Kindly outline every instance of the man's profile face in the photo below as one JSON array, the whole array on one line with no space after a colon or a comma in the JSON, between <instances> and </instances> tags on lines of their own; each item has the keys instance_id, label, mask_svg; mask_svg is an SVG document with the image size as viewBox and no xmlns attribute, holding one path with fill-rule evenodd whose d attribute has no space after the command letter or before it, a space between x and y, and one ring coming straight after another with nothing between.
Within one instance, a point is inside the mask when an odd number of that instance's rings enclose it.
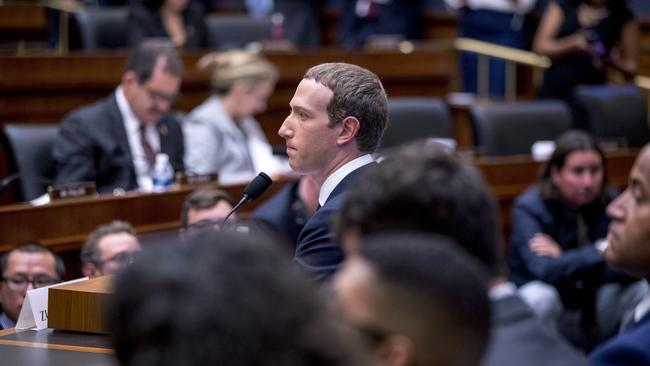
<instances>
[{"instance_id":1,"label":"man's profile face","mask_svg":"<svg viewBox=\"0 0 650 366\"><path fill-rule=\"evenodd\" d=\"M124 232L105 235L98 241L98 247L101 262L95 275L112 275L118 273L122 268L130 263L133 255L141 249L138 239L134 235Z\"/></svg>"},{"instance_id":2,"label":"man's profile face","mask_svg":"<svg viewBox=\"0 0 650 366\"><path fill-rule=\"evenodd\" d=\"M18 284L19 280L35 281L44 285L54 284L60 280L56 270L56 264L54 256L48 252L23 252L16 250L11 253L8 259L8 267L2 275L3 278L0 289L0 293L2 296L2 308L9 318L15 321L17 320L27 291L35 288L32 282L26 282L22 281L23 285Z\"/></svg>"},{"instance_id":3,"label":"man's profile face","mask_svg":"<svg viewBox=\"0 0 650 366\"><path fill-rule=\"evenodd\" d=\"M650 278L650 148L645 147L638 157L630 173L627 189L608 206L607 212L611 219L608 235L608 247L605 252L606 261L617 268L645 278Z\"/></svg>"},{"instance_id":4,"label":"man's profile face","mask_svg":"<svg viewBox=\"0 0 650 366\"><path fill-rule=\"evenodd\" d=\"M299 84L290 103L291 111L277 133L285 139L290 165L294 171L304 174L314 174L323 173L331 163L338 149L336 139L338 131L338 125L330 128L327 107L332 97L333 93L330 89L312 79L303 79Z\"/></svg>"},{"instance_id":5,"label":"man's profile face","mask_svg":"<svg viewBox=\"0 0 650 366\"><path fill-rule=\"evenodd\" d=\"M137 75L132 71L125 72L122 83L125 95L132 111L141 123L150 124L155 124L159 122L164 115L168 112L176 97L180 86L181 81L180 77L168 73L164 68L166 61L160 56L155 65L150 79L144 82L138 79Z\"/></svg>"},{"instance_id":6,"label":"man's profile face","mask_svg":"<svg viewBox=\"0 0 650 366\"><path fill-rule=\"evenodd\" d=\"M347 258L342 267L336 274L333 287L335 304L349 325L360 333L361 337L367 340L369 346L374 347L377 352L382 341L388 335L382 330L378 308L378 300L382 296L377 292L380 291L376 284L377 279L374 271L368 262L359 255L355 255ZM380 354L376 355L381 358Z\"/></svg>"}]
</instances>

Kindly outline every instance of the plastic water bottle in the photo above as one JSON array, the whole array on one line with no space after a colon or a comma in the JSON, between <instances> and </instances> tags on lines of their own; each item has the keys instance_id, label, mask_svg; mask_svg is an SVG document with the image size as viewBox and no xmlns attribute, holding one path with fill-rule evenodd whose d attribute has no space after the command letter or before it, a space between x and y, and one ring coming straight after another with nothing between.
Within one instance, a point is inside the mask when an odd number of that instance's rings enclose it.
<instances>
[{"instance_id":1,"label":"plastic water bottle","mask_svg":"<svg viewBox=\"0 0 650 366\"><path fill-rule=\"evenodd\" d=\"M170 188L173 182L174 172L169 160L168 154L160 153L156 155L152 179L153 177L153 191L164 191Z\"/></svg>"}]
</instances>

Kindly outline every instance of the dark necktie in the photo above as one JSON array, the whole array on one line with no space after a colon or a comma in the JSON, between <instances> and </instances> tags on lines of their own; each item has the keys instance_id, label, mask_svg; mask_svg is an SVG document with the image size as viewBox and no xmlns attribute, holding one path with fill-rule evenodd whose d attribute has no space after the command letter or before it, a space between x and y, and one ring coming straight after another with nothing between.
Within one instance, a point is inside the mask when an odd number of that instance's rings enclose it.
<instances>
[{"instance_id":1,"label":"dark necktie","mask_svg":"<svg viewBox=\"0 0 650 366\"><path fill-rule=\"evenodd\" d=\"M155 160L155 153L152 147L149 143L146 136L146 127L143 123L140 126L140 139L141 143L144 153L146 159L148 163L150 168L154 166Z\"/></svg>"}]
</instances>

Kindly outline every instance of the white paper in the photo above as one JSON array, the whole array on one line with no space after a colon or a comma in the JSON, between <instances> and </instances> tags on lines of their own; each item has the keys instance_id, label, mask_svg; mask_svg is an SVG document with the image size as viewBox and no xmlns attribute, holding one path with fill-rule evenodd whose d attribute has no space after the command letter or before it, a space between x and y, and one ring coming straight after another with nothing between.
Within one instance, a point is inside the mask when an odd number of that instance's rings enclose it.
<instances>
[{"instance_id":1,"label":"white paper","mask_svg":"<svg viewBox=\"0 0 650 366\"><path fill-rule=\"evenodd\" d=\"M28 291L24 300L16 326L17 329L35 328L37 330L48 328L48 298L49 288L65 285L88 280L88 276L70 281L56 284Z\"/></svg>"}]
</instances>

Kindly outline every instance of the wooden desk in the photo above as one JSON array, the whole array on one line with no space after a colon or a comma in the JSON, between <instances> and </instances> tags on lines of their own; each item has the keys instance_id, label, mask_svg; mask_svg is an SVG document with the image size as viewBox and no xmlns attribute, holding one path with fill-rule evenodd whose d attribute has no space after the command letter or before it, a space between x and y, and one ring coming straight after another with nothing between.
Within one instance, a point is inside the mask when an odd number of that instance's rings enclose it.
<instances>
[{"instance_id":1,"label":"wooden desk","mask_svg":"<svg viewBox=\"0 0 650 366\"><path fill-rule=\"evenodd\" d=\"M25 241L37 240L57 251L79 250L88 233L99 225L118 219L130 222L139 234L149 233L164 230L172 230L178 228L180 221L179 217L182 203L195 186L175 187L166 193L148 193L128 192L121 196L106 195L57 201L41 206L34 206L23 204L0 206L0 252L6 251L14 244ZM243 206L241 212L250 212L261 202L270 197L281 188L287 180L275 182L263 196ZM222 186L234 200L238 200L242 195L245 185Z\"/></svg>"},{"instance_id":2,"label":"wooden desk","mask_svg":"<svg viewBox=\"0 0 650 366\"><path fill-rule=\"evenodd\" d=\"M13 244L28 240L38 240L58 251L76 250L89 232L99 225L116 219L129 220L140 234L172 229L178 227L180 210L184 198L192 191L193 187L180 187L168 192L160 193L145 193L129 192L122 196L101 195L94 198L74 199L51 203L43 206L11 205L0 207L0 251L6 251ZM502 223L505 231L509 232L511 206L515 197L536 181L540 163L534 161L528 156L508 156L510 157L478 158L475 162L496 195L500 204ZM621 188L626 185L629 172L638 151L634 150L622 150L606 154L610 184ZM273 184L269 190L259 199L244 206L242 212L248 212L279 190L286 181L280 181ZM245 185L223 187L235 199L240 198Z\"/></svg>"},{"instance_id":3,"label":"wooden desk","mask_svg":"<svg viewBox=\"0 0 650 366\"><path fill-rule=\"evenodd\" d=\"M7 329L0 331L0 353L3 365L14 365L37 366L45 365L52 366L70 366L75 365L82 366L117 366L118 363L113 356L113 352L110 348L108 336L57 331L49 329L39 331Z\"/></svg>"}]
</instances>

